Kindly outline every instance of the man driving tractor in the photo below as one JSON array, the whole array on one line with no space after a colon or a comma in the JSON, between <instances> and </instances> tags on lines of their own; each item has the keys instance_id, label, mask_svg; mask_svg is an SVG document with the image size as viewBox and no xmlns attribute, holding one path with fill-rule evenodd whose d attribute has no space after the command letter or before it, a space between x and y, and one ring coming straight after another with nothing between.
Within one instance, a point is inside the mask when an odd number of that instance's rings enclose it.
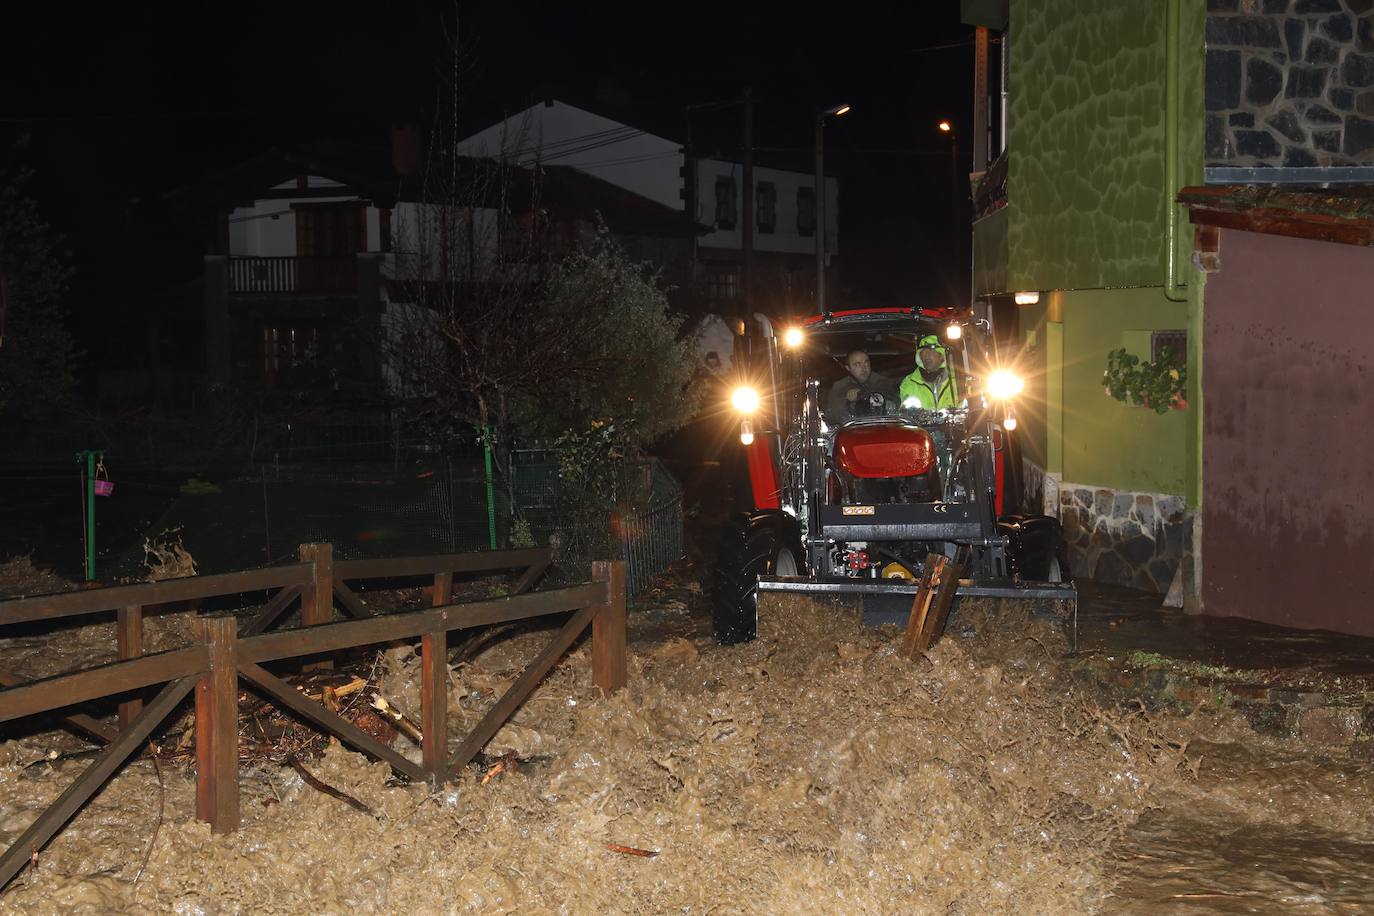
<instances>
[{"instance_id":1,"label":"man driving tractor","mask_svg":"<svg viewBox=\"0 0 1374 916\"><path fill-rule=\"evenodd\" d=\"M948 365L947 351L937 334L928 334L918 339L916 359L917 363L916 369L902 380L899 390L900 403L903 408L920 408L928 410L952 409L958 407L961 400L954 374Z\"/></svg>"},{"instance_id":2,"label":"man driving tractor","mask_svg":"<svg viewBox=\"0 0 1374 916\"><path fill-rule=\"evenodd\" d=\"M834 383L827 399L826 414L832 422L839 423L853 415L864 415L872 412L883 413L882 405L895 396L896 385L886 377L872 371L870 358L867 352L856 348L848 353L846 359L847 375ZM873 401L873 395L882 395L883 401L876 405Z\"/></svg>"}]
</instances>

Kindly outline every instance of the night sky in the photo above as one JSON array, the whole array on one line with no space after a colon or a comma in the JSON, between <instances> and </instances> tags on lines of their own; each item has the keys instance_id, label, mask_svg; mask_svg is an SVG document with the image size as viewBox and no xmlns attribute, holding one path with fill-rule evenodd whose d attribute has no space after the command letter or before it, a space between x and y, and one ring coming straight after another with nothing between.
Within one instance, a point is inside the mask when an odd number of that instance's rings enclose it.
<instances>
[{"instance_id":1,"label":"night sky","mask_svg":"<svg viewBox=\"0 0 1374 916\"><path fill-rule=\"evenodd\" d=\"M449 74L444 50L455 27L463 50L459 120L468 134L548 94L678 140L685 136L686 106L738 97L746 85L754 90L757 163L811 170L811 114L821 106L849 101L855 110L826 129L827 172L841 180L842 299L877 305L967 299L967 269L951 260L968 224L952 233L949 142L933 126L943 116L966 126L971 112L972 30L958 24L957 3L932 4L922 20L901 16L884 4L833 4L814 9L795 4L454 4L402 0L385 4L276 3L205 7L152 4L76 8L53 4L31 11L6 10L6 46L0 58L0 163L34 169L40 205L66 241L78 274L72 303L78 334L95 364L119 364L123 337L111 332L153 275L167 273L162 240L141 223L161 194L276 143L328 138L385 144L393 122L432 125L435 98ZM737 106L695 112L693 138L705 154L739 156L742 116ZM967 171L970 143L961 136L960 171Z\"/></svg>"}]
</instances>

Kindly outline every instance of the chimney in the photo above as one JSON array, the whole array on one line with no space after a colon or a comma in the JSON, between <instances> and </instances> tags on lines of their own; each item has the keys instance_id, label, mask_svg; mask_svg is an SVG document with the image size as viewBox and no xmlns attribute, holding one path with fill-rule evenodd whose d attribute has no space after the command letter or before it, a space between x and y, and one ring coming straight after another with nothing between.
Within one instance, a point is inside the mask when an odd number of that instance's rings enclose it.
<instances>
[{"instance_id":1,"label":"chimney","mask_svg":"<svg viewBox=\"0 0 1374 916\"><path fill-rule=\"evenodd\" d=\"M412 123L392 126L392 165L397 174L407 176L418 173L420 165L420 144L418 130Z\"/></svg>"}]
</instances>

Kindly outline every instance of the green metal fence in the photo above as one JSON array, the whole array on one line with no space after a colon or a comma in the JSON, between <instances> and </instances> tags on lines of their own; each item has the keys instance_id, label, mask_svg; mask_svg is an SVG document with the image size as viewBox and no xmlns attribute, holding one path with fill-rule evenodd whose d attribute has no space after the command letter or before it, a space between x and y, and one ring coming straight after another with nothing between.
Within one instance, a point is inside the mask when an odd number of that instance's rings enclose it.
<instances>
[{"instance_id":1,"label":"green metal fence","mask_svg":"<svg viewBox=\"0 0 1374 916\"><path fill-rule=\"evenodd\" d=\"M684 555L683 505L681 485L656 458L627 464L616 484L613 509L605 522L605 535L618 549L627 566L628 589L632 595L643 590L650 580ZM544 545L553 537L566 549L596 541L601 532L575 530L579 522L585 526L598 521L569 519L564 512L567 483L560 477L556 451L540 449L516 451L511 457L517 515L527 523L536 542Z\"/></svg>"},{"instance_id":2,"label":"green metal fence","mask_svg":"<svg viewBox=\"0 0 1374 916\"><path fill-rule=\"evenodd\" d=\"M554 545L571 576L587 562L616 549L627 563L628 588L634 594L684 553L682 491L674 477L656 460L627 464L618 485L613 511L581 516L568 512L569 487L560 476L556 453L550 450L518 451L513 457L513 486L508 490L498 479L490 489L481 454L464 447L440 455L423 449L397 450L382 459L345 461L337 450L327 461L306 453L289 463L279 454L252 473L182 494L148 530L151 538L172 530L195 558L201 573L225 572L291 559L298 543L331 542L339 559L375 558L522 546ZM137 576L143 572L144 549L138 545L124 552L109 569L112 575Z\"/></svg>"}]
</instances>

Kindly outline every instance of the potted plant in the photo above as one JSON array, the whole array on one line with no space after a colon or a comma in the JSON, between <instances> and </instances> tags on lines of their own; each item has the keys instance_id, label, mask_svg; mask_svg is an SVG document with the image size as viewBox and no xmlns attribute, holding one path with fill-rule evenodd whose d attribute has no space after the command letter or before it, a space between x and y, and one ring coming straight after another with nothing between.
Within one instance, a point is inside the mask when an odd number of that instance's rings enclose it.
<instances>
[{"instance_id":1,"label":"potted plant","mask_svg":"<svg viewBox=\"0 0 1374 916\"><path fill-rule=\"evenodd\" d=\"M1103 379L1106 394L1130 406L1144 406L1162 414L1171 409L1186 409L1186 368L1178 363L1171 348L1160 347L1158 358L1153 362L1145 361L1121 348L1109 352Z\"/></svg>"}]
</instances>

